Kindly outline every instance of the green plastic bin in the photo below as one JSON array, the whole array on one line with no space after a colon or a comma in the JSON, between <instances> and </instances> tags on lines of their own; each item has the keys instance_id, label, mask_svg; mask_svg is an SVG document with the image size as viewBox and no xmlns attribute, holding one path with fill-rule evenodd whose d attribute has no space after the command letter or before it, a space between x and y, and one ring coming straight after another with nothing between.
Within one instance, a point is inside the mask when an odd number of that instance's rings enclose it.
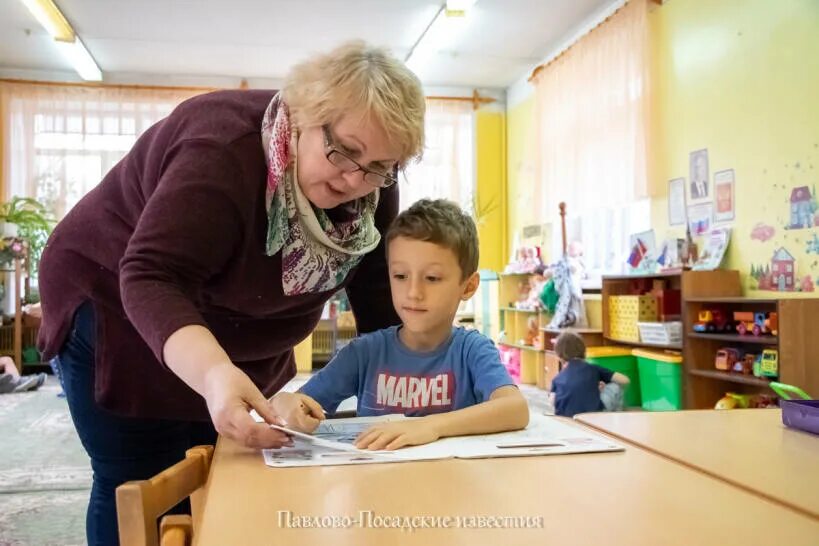
<instances>
[{"instance_id":1,"label":"green plastic bin","mask_svg":"<svg viewBox=\"0 0 819 546\"><path fill-rule=\"evenodd\" d=\"M589 347L586 352L586 360L591 363L601 366L615 372L618 372L628 377L630 382L624 393L624 405L627 407L640 407L642 403L641 398L640 379L637 361L630 348L614 346Z\"/></svg>"},{"instance_id":2,"label":"green plastic bin","mask_svg":"<svg viewBox=\"0 0 819 546\"><path fill-rule=\"evenodd\" d=\"M636 358L641 380L641 393L643 409L651 411L669 411L682 409L682 357L677 353L661 352L635 348L632 352Z\"/></svg>"}]
</instances>

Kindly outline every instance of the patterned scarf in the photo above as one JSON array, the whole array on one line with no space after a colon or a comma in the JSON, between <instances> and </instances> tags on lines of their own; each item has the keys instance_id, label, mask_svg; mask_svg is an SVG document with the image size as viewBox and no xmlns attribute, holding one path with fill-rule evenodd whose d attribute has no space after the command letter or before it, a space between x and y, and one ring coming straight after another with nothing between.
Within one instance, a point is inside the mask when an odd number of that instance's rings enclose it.
<instances>
[{"instance_id":1,"label":"patterned scarf","mask_svg":"<svg viewBox=\"0 0 819 546\"><path fill-rule=\"evenodd\" d=\"M262 126L262 136L268 167L266 194L266 206L268 217L268 229L265 254L271 256L282 250L282 279L284 295L293 295L329 291L339 286L352 268L356 266L364 256L378 245L381 237L375 226L374 218L379 196L379 189L353 202L344 204L344 220L333 222L324 210L314 207L301 191L297 179L297 155L295 151L298 138L296 129L291 127L288 108L277 93L265 111Z\"/></svg>"}]
</instances>

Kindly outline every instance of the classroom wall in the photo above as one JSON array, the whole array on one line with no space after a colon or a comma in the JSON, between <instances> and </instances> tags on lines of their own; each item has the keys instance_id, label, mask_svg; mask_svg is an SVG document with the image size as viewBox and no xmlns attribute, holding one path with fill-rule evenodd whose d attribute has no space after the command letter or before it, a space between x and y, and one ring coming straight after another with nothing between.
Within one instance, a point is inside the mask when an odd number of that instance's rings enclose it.
<instances>
[{"instance_id":1,"label":"classroom wall","mask_svg":"<svg viewBox=\"0 0 819 546\"><path fill-rule=\"evenodd\" d=\"M536 208L530 205L536 198L534 189L537 183L535 178L534 115L534 96L531 94L516 104L510 104L507 113L507 137L508 147L507 160L508 202L509 210L507 220L507 243L510 250L514 248L516 236L520 236L523 226L541 224L545 221L537 217ZM509 259L508 253L504 258Z\"/></svg>"},{"instance_id":2,"label":"classroom wall","mask_svg":"<svg viewBox=\"0 0 819 546\"><path fill-rule=\"evenodd\" d=\"M774 253L783 248L795 258L795 279L798 284L808 276L816 285L819 274L819 229L784 229L791 225L790 202L794 188L807 187L812 194L819 186L819 3L815 0L673 0L650 12L649 19L653 58L653 145L655 152L651 180L653 188L652 223L659 240L667 235L683 236L684 228L671 229L668 224L668 179L689 176L689 152L707 147L712 189L714 172L733 168L735 180L735 221L724 224L733 226L726 267L740 269L748 295L815 297L817 293L793 292L757 292L758 282L748 274L751 268L770 264Z\"/></svg>"},{"instance_id":3,"label":"classroom wall","mask_svg":"<svg viewBox=\"0 0 819 546\"><path fill-rule=\"evenodd\" d=\"M670 0L661 6L653 5L648 16L651 48L650 192L652 199L652 224L658 240L685 236L684 226L670 227L668 221L668 180L679 177L689 178L689 151L708 149L711 190L714 172L733 168L735 181L735 220L720 225L732 226L732 241L723 267L740 269L748 296L815 297L819 292L758 291L758 281L749 275L750 270L770 268L773 254L783 248L795 259L794 278L800 286L808 276L813 285L819 284L819 229L784 229L791 224L791 198L794 188L819 189L819 16L819 3L815 0ZM515 213L524 210L536 184L533 173L532 124L534 101L532 94L508 103L508 246L523 226L541 221Z\"/></svg>"},{"instance_id":4,"label":"classroom wall","mask_svg":"<svg viewBox=\"0 0 819 546\"><path fill-rule=\"evenodd\" d=\"M480 245L480 256L479 269L502 270L507 260L505 247L506 241L507 186L506 175L506 115L501 109L484 107L476 112L476 145L475 167L476 179L476 216Z\"/></svg>"}]
</instances>

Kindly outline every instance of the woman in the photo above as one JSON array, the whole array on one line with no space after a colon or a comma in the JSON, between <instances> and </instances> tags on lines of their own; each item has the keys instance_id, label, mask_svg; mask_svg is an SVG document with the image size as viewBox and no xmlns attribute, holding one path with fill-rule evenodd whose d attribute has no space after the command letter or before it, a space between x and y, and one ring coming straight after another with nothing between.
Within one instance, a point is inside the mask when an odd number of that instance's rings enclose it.
<instances>
[{"instance_id":1,"label":"woman","mask_svg":"<svg viewBox=\"0 0 819 546\"><path fill-rule=\"evenodd\" d=\"M279 420L266 401L295 374L292 348L311 333L326 301L340 288L346 288L361 332L399 322L392 309L381 235L397 212L396 173L408 161L419 156L423 146L424 97L418 80L404 65L381 50L355 42L294 67L280 93L261 91L223 91L191 98L141 136L127 156L58 224L42 257L40 283L44 317L39 340L45 358L58 357L73 421L92 463L94 478L87 518L88 544L117 544L114 488L128 480L147 478L181 459L189 446L215 441L215 431L253 448L281 447L290 441L285 435L249 418L248 410L255 409L270 423Z\"/></svg>"}]
</instances>

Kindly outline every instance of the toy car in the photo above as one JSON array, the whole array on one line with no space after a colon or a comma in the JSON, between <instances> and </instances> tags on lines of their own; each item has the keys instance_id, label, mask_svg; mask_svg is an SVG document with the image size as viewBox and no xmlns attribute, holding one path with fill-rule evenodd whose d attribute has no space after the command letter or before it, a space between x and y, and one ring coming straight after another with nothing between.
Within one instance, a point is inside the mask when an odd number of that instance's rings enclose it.
<instances>
[{"instance_id":1,"label":"toy car","mask_svg":"<svg viewBox=\"0 0 819 546\"><path fill-rule=\"evenodd\" d=\"M712 321L712 314L710 310L701 310L698 314L698 320L693 326L693 331L702 333L707 331L707 327L708 323Z\"/></svg>"},{"instance_id":2,"label":"toy car","mask_svg":"<svg viewBox=\"0 0 819 546\"><path fill-rule=\"evenodd\" d=\"M708 309L699 311L697 321L693 326L694 332L706 333L729 332L734 330L734 324L728 318L725 312L720 309Z\"/></svg>"},{"instance_id":3,"label":"toy car","mask_svg":"<svg viewBox=\"0 0 819 546\"><path fill-rule=\"evenodd\" d=\"M719 370L728 371L732 370L735 363L740 360L741 356L739 350L732 348L724 348L717 351L715 361L715 368Z\"/></svg>"},{"instance_id":4,"label":"toy car","mask_svg":"<svg viewBox=\"0 0 819 546\"><path fill-rule=\"evenodd\" d=\"M752 374L754 365L758 355L750 353L745 353L742 358L742 359L735 362L732 368L732 371L746 375Z\"/></svg>"},{"instance_id":5,"label":"toy car","mask_svg":"<svg viewBox=\"0 0 819 546\"><path fill-rule=\"evenodd\" d=\"M751 332L754 336L759 336L764 334L777 335L778 327L778 317L776 312L764 313L766 312L748 312L742 311L733 313L734 319L737 323L736 330L741 336Z\"/></svg>"},{"instance_id":6,"label":"toy car","mask_svg":"<svg viewBox=\"0 0 819 546\"><path fill-rule=\"evenodd\" d=\"M765 349L757 358L754 364L754 375L758 377L763 377L778 378L778 351L775 349Z\"/></svg>"}]
</instances>

